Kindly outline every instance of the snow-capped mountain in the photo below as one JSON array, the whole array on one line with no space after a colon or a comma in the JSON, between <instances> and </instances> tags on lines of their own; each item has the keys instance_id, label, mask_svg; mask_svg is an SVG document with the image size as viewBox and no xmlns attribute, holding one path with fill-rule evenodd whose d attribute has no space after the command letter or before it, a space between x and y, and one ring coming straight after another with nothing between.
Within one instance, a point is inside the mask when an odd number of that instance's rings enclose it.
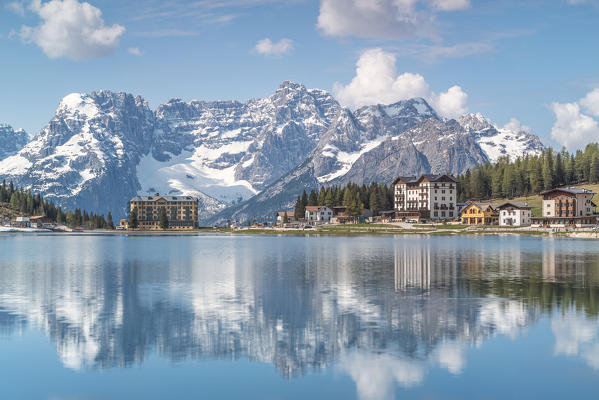
<instances>
[{"instance_id":1,"label":"snow-capped mountain","mask_svg":"<svg viewBox=\"0 0 599 400\"><path fill-rule=\"evenodd\" d=\"M302 190L325 185L379 181L388 182L398 175L440 172L460 173L480 163L495 160L502 154L517 155L540 151L542 145L535 135L499 128L479 114L466 115L457 122L442 120L424 99L417 98L388 105L366 106L354 111L344 108L327 92L291 82L285 82L270 96L245 102L227 101L184 101L174 98L153 111L142 97L107 91L68 95L60 103L52 120L20 150L17 146L0 158L0 177L36 191L68 208L82 207L100 213L111 211L116 218L126 216L126 203L134 195L160 193L198 196L201 202L200 215L203 220L228 207L216 219L241 219L271 215L277 209L289 206Z\"/></svg>"},{"instance_id":2,"label":"snow-capped mountain","mask_svg":"<svg viewBox=\"0 0 599 400\"><path fill-rule=\"evenodd\" d=\"M540 154L544 148L538 136L522 130L518 131L498 127L487 118L478 112L471 114L467 114L459 118L458 121L464 128L474 134L479 145L487 155L491 162L495 162L501 157L508 156L513 159L529 154L534 155Z\"/></svg>"},{"instance_id":3,"label":"snow-capped mountain","mask_svg":"<svg viewBox=\"0 0 599 400\"><path fill-rule=\"evenodd\" d=\"M207 222L220 223L226 220L244 220L255 217L269 217L277 209L291 208L295 200L304 190L309 190L320 186L345 185L349 183L366 184L374 181L389 183L398 176L428 173L446 173L459 174L490 159L477 142L477 137L454 120L442 121L424 99L413 99L386 106L365 107L353 113L347 109L342 109L338 114L316 148L304 163L248 201L226 209ZM386 110L405 110L405 112L390 113Z\"/></svg>"},{"instance_id":4,"label":"snow-capped mountain","mask_svg":"<svg viewBox=\"0 0 599 400\"><path fill-rule=\"evenodd\" d=\"M23 129L19 129L15 131L10 125L4 124L0 124L0 160L16 153L27 144L29 138L27 134Z\"/></svg>"},{"instance_id":5,"label":"snow-capped mountain","mask_svg":"<svg viewBox=\"0 0 599 400\"><path fill-rule=\"evenodd\" d=\"M243 102L208 102L172 100L158 107L152 152L143 158L138 168L141 191L187 193L199 190L225 204L229 204L251 197L302 162L313 150L339 108L338 103L326 92L317 89L307 90L305 86L285 81L271 97Z\"/></svg>"}]
</instances>

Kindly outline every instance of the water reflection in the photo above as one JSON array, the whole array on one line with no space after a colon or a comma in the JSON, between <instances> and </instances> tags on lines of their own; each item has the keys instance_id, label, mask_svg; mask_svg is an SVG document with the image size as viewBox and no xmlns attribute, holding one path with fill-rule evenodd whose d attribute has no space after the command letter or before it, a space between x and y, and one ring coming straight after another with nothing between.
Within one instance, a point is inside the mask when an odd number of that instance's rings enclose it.
<instances>
[{"instance_id":1,"label":"water reflection","mask_svg":"<svg viewBox=\"0 0 599 400\"><path fill-rule=\"evenodd\" d=\"M27 329L42 329L54 342L63 366L73 369L97 369L142 365L152 351L172 360L217 358L235 360L242 358L271 363L286 379L332 366L354 379L360 399L392 398L396 386L409 388L422 384L432 369L440 369L459 376L468 366L468 353L499 334L515 340L542 318L550 318L556 356L579 357L590 367L599 370L599 328L596 317L599 282L599 255L589 242L506 237L469 238L437 237L316 238L200 237L178 238L52 237L4 237L0 242L0 337L20 335Z\"/></svg>"}]
</instances>

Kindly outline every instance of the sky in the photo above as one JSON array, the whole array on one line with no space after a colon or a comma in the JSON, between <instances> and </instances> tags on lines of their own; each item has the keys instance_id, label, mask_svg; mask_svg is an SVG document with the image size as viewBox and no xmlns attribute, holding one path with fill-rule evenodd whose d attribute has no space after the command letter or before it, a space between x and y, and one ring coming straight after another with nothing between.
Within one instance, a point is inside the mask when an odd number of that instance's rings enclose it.
<instances>
[{"instance_id":1,"label":"sky","mask_svg":"<svg viewBox=\"0 0 599 400\"><path fill-rule=\"evenodd\" d=\"M466 112L481 112L498 125L537 133L545 144L574 150L599 139L599 0L507 0L499 1L465 0L155 0L89 0L0 0L0 121L35 134L52 118L61 98L70 93L105 89L141 95L154 108L172 98L188 100L243 100L271 95L285 79L330 91L345 106L354 109L364 104L389 103L412 97L424 97L445 118L455 118Z\"/></svg>"}]
</instances>

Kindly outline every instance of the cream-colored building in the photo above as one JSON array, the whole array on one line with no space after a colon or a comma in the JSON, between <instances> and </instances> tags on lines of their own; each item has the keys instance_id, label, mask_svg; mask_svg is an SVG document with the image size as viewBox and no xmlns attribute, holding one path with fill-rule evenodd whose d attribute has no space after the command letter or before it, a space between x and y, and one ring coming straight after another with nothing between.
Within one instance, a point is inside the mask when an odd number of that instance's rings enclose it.
<instances>
[{"instance_id":1,"label":"cream-colored building","mask_svg":"<svg viewBox=\"0 0 599 400\"><path fill-rule=\"evenodd\" d=\"M129 203L130 211L136 211L138 222L138 228L146 230L160 230L160 218L161 210L165 211L167 216L169 229L180 230L194 229L198 227L198 199L190 196L162 196L158 194L154 196L135 196Z\"/></svg>"},{"instance_id":2,"label":"cream-colored building","mask_svg":"<svg viewBox=\"0 0 599 400\"><path fill-rule=\"evenodd\" d=\"M533 224L548 226L560 227L589 225L596 224L597 219L594 213L594 209L595 205L592 200L595 193L590 190L582 188L557 188L542 192L543 199L541 215L533 219Z\"/></svg>"},{"instance_id":3,"label":"cream-colored building","mask_svg":"<svg viewBox=\"0 0 599 400\"><path fill-rule=\"evenodd\" d=\"M419 177L401 177L395 180L394 185L394 201L396 214L397 218L405 219L428 220L450 220L458 217L456 202L457 196L457 180L453 177L449 175L433 175L429 174Z\"/></svg>"}]
</instances>

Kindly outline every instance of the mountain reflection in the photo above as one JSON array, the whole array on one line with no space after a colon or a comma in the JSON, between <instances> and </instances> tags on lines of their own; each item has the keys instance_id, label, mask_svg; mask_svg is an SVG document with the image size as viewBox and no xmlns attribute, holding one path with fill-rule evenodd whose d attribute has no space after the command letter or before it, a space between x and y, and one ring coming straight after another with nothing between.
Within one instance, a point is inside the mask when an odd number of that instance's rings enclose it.
<instances>
[{"instance_id":1,"label":"mountain reflection","mask_svg":"<svg viewBox=\"0 0 599 400\"><path fill-rule=\"evenodd\" d=\"M145 238L91 237L71 238L41 237L27 242L30 251L5 253L0 263L0 336L20 335L27 328L41 328L54 342L63 365L71 369L124 367L143 363L152 351L172 360L213 358L234 360L244 358L273 364L281 375L288 378L331 366L353 378L361 399L392 398L394 385L408 387L422 383L431 368L440 368L459 375L467 366L467 353L498 333L515 339L544 316L549 317L555 340L554 355L582 358L590 367L599 369L599 330L596 319L599 282L599 255L578 242L512 238L399 237L390 238L238 238L223 237Z\"/></svg>"}]
</instances>

